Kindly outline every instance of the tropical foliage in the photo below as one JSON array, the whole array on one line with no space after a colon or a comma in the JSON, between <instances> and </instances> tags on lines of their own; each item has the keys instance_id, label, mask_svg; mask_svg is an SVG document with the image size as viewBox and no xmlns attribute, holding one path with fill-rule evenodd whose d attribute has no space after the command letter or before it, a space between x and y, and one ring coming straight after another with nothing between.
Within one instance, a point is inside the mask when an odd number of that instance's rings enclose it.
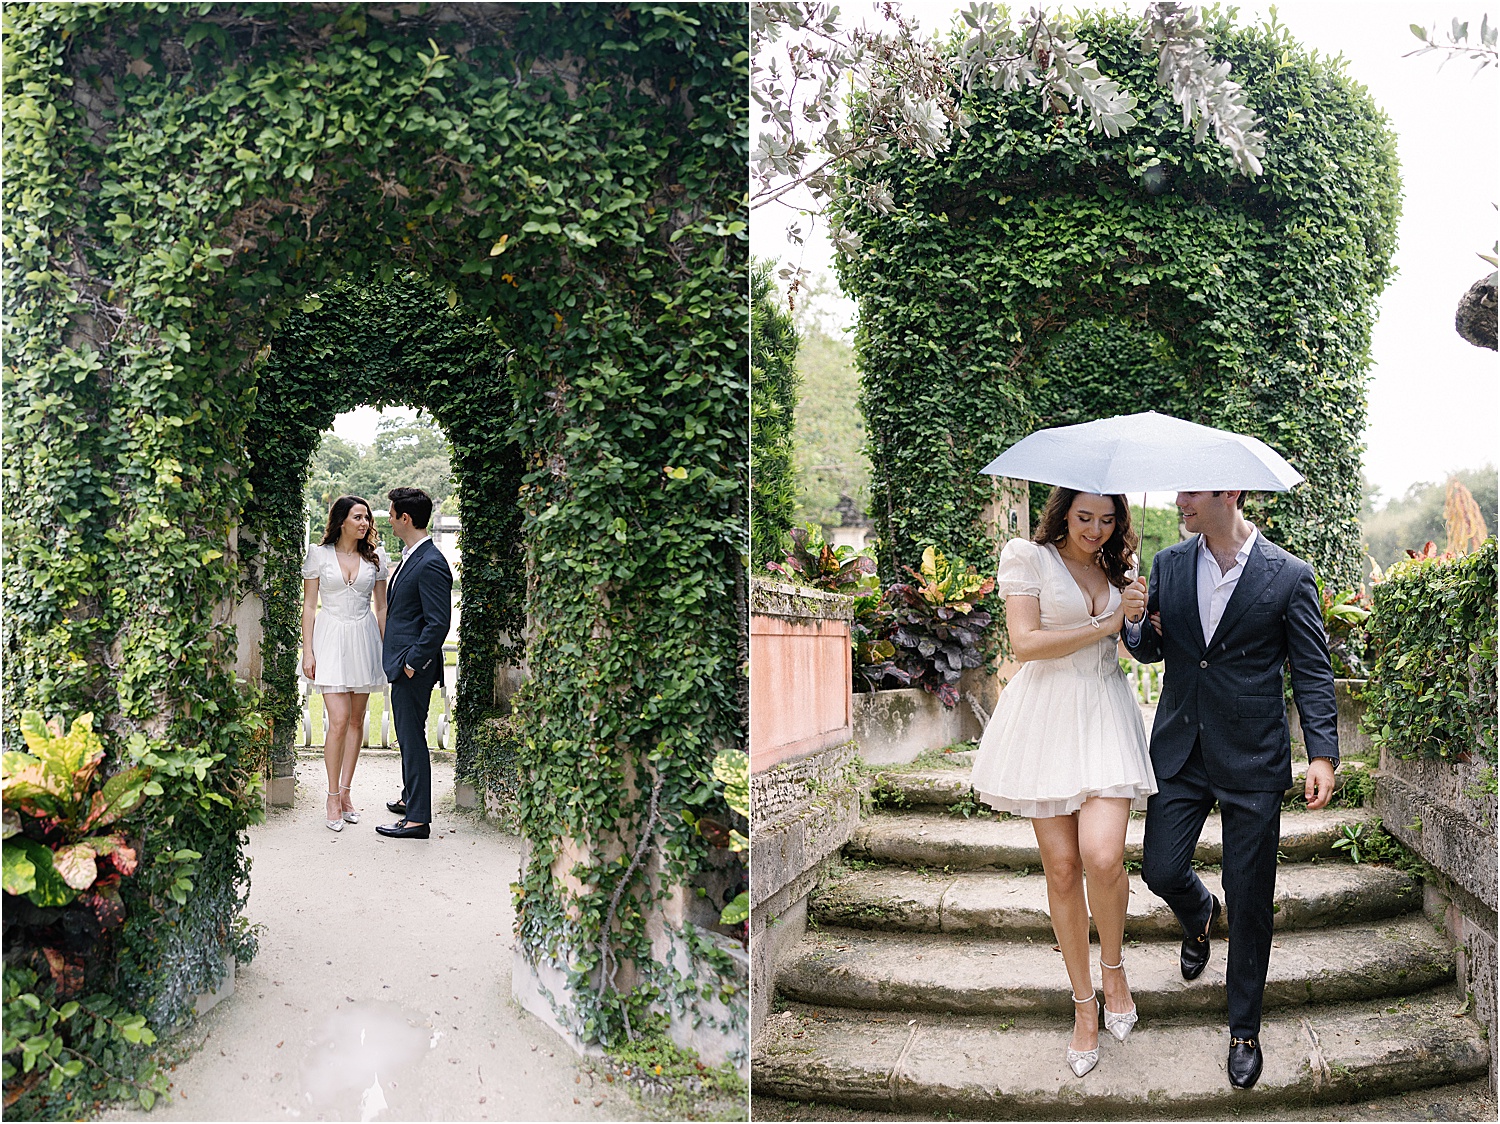
<instances>
[{"instance_id":1,"label":"tropical foliage","mask_svg":"<svg viewBox=\"0 0 1500 1124\"><path fill-rule=\"evenodd\" d=\"M1358 679L1366 678L1370 672L1365 660L1367 642L1366 625L1371 612L1369 596L1361 590L1346 590L1336 593L1326 587L1321 579L1316 579L1323 625L1335 678Z\"/></svg>"},{"instance_id":2,"label":"tropical foliage","mask_svg":"<svg viewBox=\"0 0 1500 1124\"><path fill-rule=\"evenodd\" d=\"M304 494L305 508L311 518L314 532L321 530L329 506L339 495L352 494L363 496L379 510L386 506L386 494L392 488L403 485L420 487L434 499L435 510L458 514L457 496L453 494L453 474L449 441L441 429L429 415L419 413L412 418L388 415L381 418L372 444L364 447L330 432L324 433L309 466Z\"/></svg>"},{"instance_id":3,"label":"tropical foliage","mask_svg":"<svg viewBox=\"0 0 1500 1124\"><path fill-rule=\"evenodd\" d=\"M1386 567L1407 557L1407 550L1421 550L1425 542L1445 543L1449 537L1446 518L1447 494L1452 481L1463 484L1470 493L1479 509L1479 516L1490 530L1495 529L1500 508L1500 476L1493 465L1455 472L1448 483L1425 481L1412 484L1403 495L1392 498L1377 509L1374 505L1377 496L1369 496L1360 516L1365 551L1378 566Z\"/></svg>"},{"instance_id":4,"label":"tropical foliage","mask_svg":"<svg viewBox=\"0 0 1500 1124\"><path fill-rule=\"evenodd\" d=\"M907 674L908 681L936 695L949 708L959 701L958 686L962 671L983 666L985 633L994 618L978 603L994 589L994 578L981 577L974 568L929 546L923 552L921 570L908 569L915 582L890 584L884 591L896 625L889 638L896 648L895 665Z\"/></svg>"},{"instance_id":5,"label":"tropical foliage","mask_svg":"<svg viewBox=\"0 0 1500 1124\"><path fill-rule=\"evenodd\" d=\"M874 584L875 560L868 554L846 545L832 546L824 540L822 529L818 525L810 523L800 527L795 527L788 533L786 551L782 562L767 563L767 569L789 580L829 592L850 593Z\"/></svg>"}]
</instances>

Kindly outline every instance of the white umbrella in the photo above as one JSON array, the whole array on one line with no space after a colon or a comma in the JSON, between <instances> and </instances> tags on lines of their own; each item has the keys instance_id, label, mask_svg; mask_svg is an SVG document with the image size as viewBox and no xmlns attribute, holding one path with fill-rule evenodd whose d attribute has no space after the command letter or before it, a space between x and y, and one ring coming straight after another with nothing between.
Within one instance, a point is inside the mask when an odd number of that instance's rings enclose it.
<instances>
[{"instance_id":1,"label":"white umbrella","mask_svg":"<svg viewBox=\"0 0 1500 1124\"><path fill-rule=\"evenodd\" d=\"M1151 411L1033 432L982 469L984 473L1058 485L1096 494L1119 494L1150 491L1219 490L1286 491L1305 479L1285 459L1257 438L1204 426Z\"/></svg>"}]
</instances>

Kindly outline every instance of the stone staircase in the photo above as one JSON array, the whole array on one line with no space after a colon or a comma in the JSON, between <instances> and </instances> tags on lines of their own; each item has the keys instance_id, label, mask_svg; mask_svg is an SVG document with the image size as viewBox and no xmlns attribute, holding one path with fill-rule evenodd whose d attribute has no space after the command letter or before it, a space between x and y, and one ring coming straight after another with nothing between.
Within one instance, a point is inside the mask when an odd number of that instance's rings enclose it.
<instances>
[{"instance_id":1,"label":"stone staircase","mask_svg":"<svg viewBox=\"0 0 1500 1124\"><path fill-rule=\"evenodd\" d=\"M756 1094L916 1116L1000 1119L1178 1119L1318 1103L1360 1102L1401 1090L1470 1081L1488 1073L1489 1048L1454 987L1455 957L1441 929L1424 917L1422 887L1401 870L1347 862L1332 848L1345 826L1369 819L1363 808L1283 812L1276 926L1262 1034L1266 1069L1253 1091L1233 1090L1226 1078L1225 929L1221 926L1209 966L1197 981L1184 982L1177 967L1178 925L1166 906L1132 874L1125 960L1142 1021L1124 1045L1101 1033L1101 1063L1081 1081L1067 1071L1062 1053L1073 1012L1061 957L1054 949L1040 860L1029 821L973 814L967 781L970 754L955 753L948 768L880 775L876 788L888 810L867 816L844 849L845 868L813 894L809 906L813 928L776 972L777 1007L754 1046L752 1086ZM1201 864L1216 864L1221 854L1217 817L1211 817L1196 854ZM1127 835L1126 864L1138 863L1144 823L1136 817ZM1204 870L1205 883L1223 899L1218 873Z\"/></svg>"}]
</instances>

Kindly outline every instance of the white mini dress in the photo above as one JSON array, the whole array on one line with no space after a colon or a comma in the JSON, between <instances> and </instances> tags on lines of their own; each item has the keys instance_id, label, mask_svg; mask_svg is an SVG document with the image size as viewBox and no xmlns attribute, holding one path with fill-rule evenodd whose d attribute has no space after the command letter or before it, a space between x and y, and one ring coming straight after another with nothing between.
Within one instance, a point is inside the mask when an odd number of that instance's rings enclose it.
<instances>
[{"instance_id":1,"label":"white mini dress","mask_svg":"<svg viewBox=\"0 0 1500 1124\"><path fill-rule=\"evenodd\" d=\"M381 633L373 610L372 591L377 581L387 580L391 566L384 548L376 548L378 566L361 558L357 578L351 583L344 577L334 545L310 545L302 570L303 579L318 579L321 607L314 620L313 651L316 666L311 688L324 693L380 693L388 685L383 668Z\"/></svg>"},{"instance_id":2,"label":"white mini dress","mask_svg":"<svg viewBox=\"0 0 1500 1124\"><path fill-rule=\"evenodd\" d=\"M983 734L972 771L971 784L979 799L993 808L1027 818L1045 818L1075 813L1088 797L1129 798L1135 810L1145 810L1147 797L1157 791L1143 719L1132 687L1117 661L1117 632L1101 631L1099 640L1067 656L1026 662L1001 691L997 706ZM1098 618L1090 617L1089 602L1054 546L1014 538L1003 547L997 577L997 592L1004 597L1023 595L1038 597L1042 629L1065 630L1104 620L1120 605L1120 591L1111 586L1108 607Z\"/></svg>"}]
</instances>

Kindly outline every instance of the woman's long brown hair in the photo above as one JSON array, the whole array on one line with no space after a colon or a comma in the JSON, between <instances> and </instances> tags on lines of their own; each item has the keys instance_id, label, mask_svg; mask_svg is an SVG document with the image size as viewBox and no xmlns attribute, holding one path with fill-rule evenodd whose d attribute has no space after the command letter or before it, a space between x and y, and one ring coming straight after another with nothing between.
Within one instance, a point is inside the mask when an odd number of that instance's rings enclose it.
<instances>
[{"instance_id":1,"label":"woman's long brown hair","mask_svg":"<svg viewBox=\"0 0 1500 1124\"><path fill-rule=\"evenodd\" d=\"M1130 506L1124 495L1108 496L1112 500L1115 510L1115 522L1112 534L1099 551L1098 557L1110 583L1119 589L1129 584L1126 574L1133 562L1140 540L1132 528ZM1076 497L1083 493L1079 490L1059 486L1054 487L1047 501L1038 526L1032 538L1035 543L1060 545L1067 540L1067 518Z\"/></svg>"},{"instance_id":2,"label":"woman's long brown hair","mask_svg":"<svg viewBox=\"0 0 1500 1124\"><path fill-rule=\"evenodd\" d=\"M345 495L337 498L330 508L323 538L321 545L336 545L341 535L342 525L355 504L365 506L371 517L371 524L366 537L356 542L356 549L362 558L378 568L379 564L375 549L378 541L374 524L373 509L367 501L360 497L351 495Z\"/></svg>"}]
</instances>

